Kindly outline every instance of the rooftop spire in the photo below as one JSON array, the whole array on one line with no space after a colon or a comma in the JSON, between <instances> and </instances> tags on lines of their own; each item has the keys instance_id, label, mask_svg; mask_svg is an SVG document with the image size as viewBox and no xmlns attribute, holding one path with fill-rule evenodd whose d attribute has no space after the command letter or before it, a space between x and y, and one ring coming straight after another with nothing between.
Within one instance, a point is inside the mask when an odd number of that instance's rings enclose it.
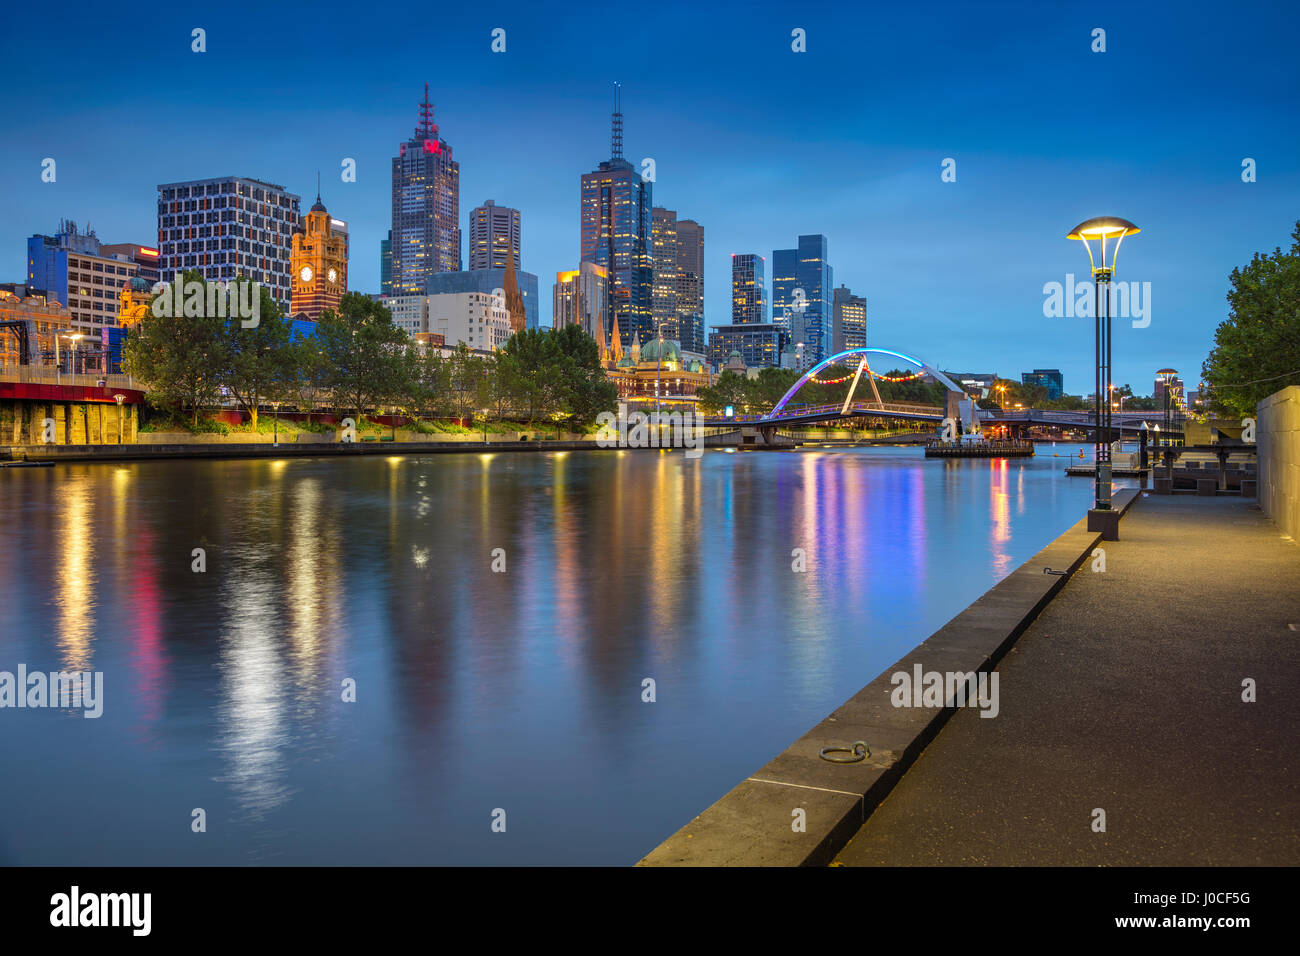
<instances>
[{"instance_id":1,"label":"rooftop spire","mask_svg":"<svg viewBox=\"0 0 1300 956\"><path fill-rule=\"evenodd\" d=\"M424 85L424 99L419 105L419 124L416 129L416 136L425 140L437 138L438 129L434 119L434 108L429 99L429 86L427 81Z\"/></svg>"},{"instance_id":2,"label":"rooftop spire","mask_svg":"<svg viewBox=\"0 0 1300 956\"><path fill-rule=\"evenodd\" d=\"M619 83L615 82L614 87L614 110L612 114L611 155L612 159L621 159L623 155L623 115L621 111L621 88Z\"/></svg>"}]
</instances>

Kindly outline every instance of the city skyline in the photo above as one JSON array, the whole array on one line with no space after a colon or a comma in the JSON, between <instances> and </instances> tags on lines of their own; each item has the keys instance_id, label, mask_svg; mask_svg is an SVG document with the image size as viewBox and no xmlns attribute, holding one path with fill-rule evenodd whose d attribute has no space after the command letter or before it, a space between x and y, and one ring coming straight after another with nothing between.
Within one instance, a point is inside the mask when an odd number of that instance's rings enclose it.
<instances>
[{"instance_id":1,"label":"city skyline","mask_svg":"<svg viewBox=\"0 0 1300 956\"><path fill-rule=\"evenodd\" d=\"M1013 5L993 27L979 13L941 4L933 35L927 18L901 10L878 15L758 6L753 22L733 23L720 13L697 12L698 30L679 30L681 5L646 23L646 48L612 53L597 46L578 15L502 12L508 52L492 54L490 26L453 12L434 44L397 36L370 55L379 82L312 72L309 85L294 67L345 42L372 49L366 23L344 40L333 29L262 10L258 21L296 39L273 64L211 22L205 54L191 52L189 20L166 12L151 22L143 56L113 63L100 83L57 77L27 92L8 87L8 105L37 117L0 165L14 188L0 248L3 281L21 280L25 239L71 217L118 243L153 241L156 191L160 183L233 175L279 182L288 192L310 196L318 168L331 208L351 226L350 288L379 292L379 242L388 232L391 150L408 132L426 79L442 130L463 166L460 197L468 209L489 199L521 210L531 224L523 269L541 277L576 268L575 179L607 157L612 83L622 83L626 156L656 159L655 203L687 213L706 229L705 326L726 323L731 252L769 255L803 233L827 236L835 277L872 302L870 344L913 351L939 366L982 369L1010 377L1040 366L1061 367L1067 383L1088 382L1092 342L1088 319L1044 317L1044 283L1086 279L1086 258L1063 235L1074 222L1095 214L1123 214L1144 230L1126 246L1117 280L1152 283L1151 326L1116 322L1116 381L1148 381L1155 365L1176 367L1193 385L1225 309L1228 274L1256 253L1286 244L1297 200L1295 131L1271 123L1298 68L1283 56L1261 77L1242 49L1282 45L1296 14L1264 5L1226 23L1195 11L1173 23L1152 12L1102 4L1083 13ZM68 28L110 50L126 28L89 9ZM169 149L120 130L148 115L168 116ZM664 71L648 50L656 45L701 66L689 79ZM1088 135L1094 96L1122 105L1107 116L1108 137ZM855 36L870 42L876 58L866 67L845 52ZM19 45L10 56L11 69L35 68L35 51ZM1108 52L1090 52L1090 31L1099 23L1108 30ZM166 92L142 81L158 68L176 74ZM970 29L988 34L948 46L941 61L930 52ZM791 52L790 28L807 30L807 53ZM1241 163L1247 156L1258 163L1258 182L1242 183ZM39 181L46 156L59 163L56 183ZM356 160L357 182L337 179L344 158ZM956 158L956 182L940 181L943 159ZM590 50L580 69L565 61L576 45ZM1208 235L1198 224L1208 214L1222 227ZM545 21L549 45L528 40ZM538 149L502 149L503 143L532 141ZM1092 95L1080 92L1079 71L1087 71ZM178 96L195 109L176 112ZM754 96L733 96L747 82Z\"/></svg>"}]
</instances>

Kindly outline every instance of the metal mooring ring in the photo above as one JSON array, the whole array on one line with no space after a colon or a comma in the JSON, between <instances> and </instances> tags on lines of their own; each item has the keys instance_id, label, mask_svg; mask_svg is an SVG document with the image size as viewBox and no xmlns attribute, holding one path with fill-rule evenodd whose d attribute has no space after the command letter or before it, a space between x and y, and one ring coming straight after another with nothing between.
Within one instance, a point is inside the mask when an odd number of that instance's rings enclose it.
<instances>
[{"instance_id":1,"label":"metal mooring ring","mask_svg":"<svg viewBox=\"0 0 1300 956\"><path fill-rule=\"evenodd\" d=\"M860 762L872 754L866 741L857 741L849 747L830 747L822 748L819 753L821 758L830 762L843 763L849 763ZM844 754L848 756L830 756L830 754Z\"/></svg>"}]
</instances>

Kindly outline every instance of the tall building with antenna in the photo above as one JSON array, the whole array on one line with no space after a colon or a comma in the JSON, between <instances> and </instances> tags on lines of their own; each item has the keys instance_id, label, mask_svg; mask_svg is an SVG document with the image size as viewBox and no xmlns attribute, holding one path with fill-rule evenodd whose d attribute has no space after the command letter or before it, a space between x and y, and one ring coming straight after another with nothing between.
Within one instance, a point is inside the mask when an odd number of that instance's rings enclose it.
<instances>
[{"instance_id":1,"label":"tall building with antenna","mask_svg":"<svg viewBox=\"0 0 1300 956\"><path fill-rule=\"evenodd\" d=\"M591 262L604 268L607 273L608 307L605 311L606 335L617 329L624 347L629 349L634 339L644 340L654 333L653 300L654 265L652 235L652 185L633 164L623 157L623 115L621 111L621 91L616 83L611 133L611 157L580 177L580 262Z\"/></svg>"},{"instance_id":2,"label":"tall building with antenna","mask_svg":"<svg viewBox=\"0 0 1300 956\"><path fill-rule=\"evenodd\" d=\"M412 138L399 146L399 155L392 159L391 278L391 295L424 295L429 277L438 272L455 272L462 268L459 220L459 164L453 159L451 146L440 136L426 82L424 100L419 105L419 121Z\"/></svg>"}]
</instances>

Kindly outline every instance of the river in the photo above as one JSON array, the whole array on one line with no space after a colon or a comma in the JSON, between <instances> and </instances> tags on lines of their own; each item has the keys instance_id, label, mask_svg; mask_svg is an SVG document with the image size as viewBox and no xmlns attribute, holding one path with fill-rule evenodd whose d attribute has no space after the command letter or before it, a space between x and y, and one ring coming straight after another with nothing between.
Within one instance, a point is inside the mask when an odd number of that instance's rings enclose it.
<instances>
[{"instance_id":1,"label":"river","mask_svg":"<svg viewBox=\"0 0 1300 956\"><path fill-rule=\"evenodd\" d=\"M1086 513L1093 482L1063 474L1079 446L1042 446L1034 460L924 461L920 448L808 449L791 452L597 452L86 464L0 471L0 670L102 672L102 716L51 708L0 708L0 864L632 864Z\"/></svg>"}]
</instances>

